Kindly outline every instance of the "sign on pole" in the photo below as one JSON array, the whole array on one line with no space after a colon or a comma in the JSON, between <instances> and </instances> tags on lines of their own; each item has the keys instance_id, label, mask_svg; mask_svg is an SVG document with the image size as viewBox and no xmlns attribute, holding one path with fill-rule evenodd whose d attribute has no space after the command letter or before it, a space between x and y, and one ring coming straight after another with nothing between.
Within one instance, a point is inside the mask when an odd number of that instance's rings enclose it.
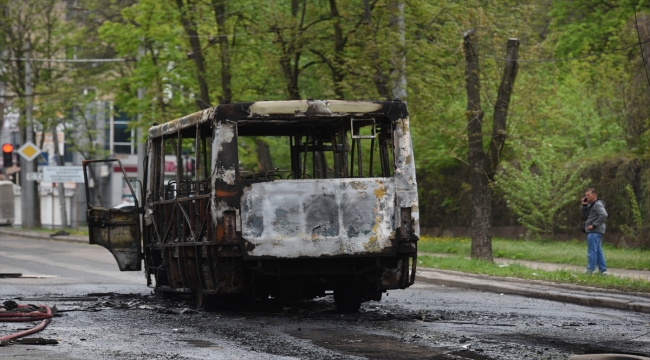
<instances>
[{"instance_id":1,"label":"sign on pole","mask_svg":"<svg viewBox=\"0 0 650 360\"><path fill-rule=\"evenodd\" d=\"M42 167L43 181L48 182L69 182L82 183L84 182L83 167L81 166L48 166L46 167Z\"/></svg>"},{"instance_id":2,"label":"sign on pole","mask_svg":"<svg viewBox=\"0 0 650 360\"><path fill-rule=\"evenodd\" d=\"M29 172L31 173L27 173L27 180L30 181L41 181L43 177L43 174L40 172Z\"/></svg>"},{"instance_id":3,"label":"sign on pole","mask_svg":"<svg viewBox=\"0 0 650 360\"><path fill-rule=\"evenodd\" d=\"M17 151L17 153L27 161L30 162L34 160L41 152L41 150L34 144L30 141L28 141L20 147Z\"/></svg>"}]
</instances>

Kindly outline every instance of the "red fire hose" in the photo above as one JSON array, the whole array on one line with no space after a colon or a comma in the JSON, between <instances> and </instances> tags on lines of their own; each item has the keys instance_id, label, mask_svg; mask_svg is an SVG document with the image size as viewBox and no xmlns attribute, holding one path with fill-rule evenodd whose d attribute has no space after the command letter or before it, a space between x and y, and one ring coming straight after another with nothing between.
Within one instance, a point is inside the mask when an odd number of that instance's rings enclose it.
<instances>
[{"instance_id":1,"label":"red fire hose","mask_svg":"<svg viewBox=\"0 0 650 360\"><path fill-rule=\"evenodd\" d=\"M44 329L50 321L50 319L53 315L50 307L46 305L39 305L35 310L29 311L25 311L25 309L36 308L32 305L22 304L18 304L17 307L12 308L9 310L4 306L0 305L0 322L25 322L43 320L40 324L31 329L26 330L13 334L0 337L0 342L4 342L35 333Z\"/></svg>"}]
</instances>

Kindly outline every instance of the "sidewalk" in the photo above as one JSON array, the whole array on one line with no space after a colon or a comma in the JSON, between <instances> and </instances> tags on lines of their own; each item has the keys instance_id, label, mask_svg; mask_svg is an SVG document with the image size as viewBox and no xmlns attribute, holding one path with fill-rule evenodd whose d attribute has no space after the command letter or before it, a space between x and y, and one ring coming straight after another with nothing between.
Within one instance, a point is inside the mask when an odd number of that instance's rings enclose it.
<instances>
[{"instance_id":1,"label":"sidewalk","mask_svg":"<svg viewBox=\"0 0 650 360\"><path fill-rule=\"evenodd\" d=\"M510 294L569 303L581 305L650 313L650 294L638 293L627 293L616 290L601 289L584 286L579 286L567 284L559 284L535 280L525 280L484 275L470 274L446 270L435 270L427 268L418 268L415 279L419 281L439 285L494 292L504 294Z\"/></svg>"},{"instance_id":2,"label":"sidewalk","mask_svg":"<svg viewBox=\"0 0 650 360\"><path fill-rule=\"evenodd\" d=\"M524 296L595 307L602 307L639 312L650 313L650 293L629 293L611 289L605 289L567 284L561 284L543 281L501 277L419 267L416 273L416 280L418 281L440 285ZM582 267L572 265L537 262L499 258L494 258L495 263L506 264L517 263L532 268L551 271L563 269L569 269L583 271ZM650 280L650 271L617 269L608 269L608 272L615 276L637 278ZM439 256L443 257L450 256L449 254L419 253L419 255Z\"/></svg>"},{"instance_id":3,"label":"sidewalk","mask_svg":"<svg viewBox=\"0 0 650 360\"><path fill-rule=\"evenodd\" d=\"M546 282L533 280L525 280L464 273L445 270L436 270L428 268L419 268L416 273L416 282L425 282L445 286L487 291L504 294L510 294L576 304L593 307L601 307L640 312L650 313L650 294L642 293L627 293L615 290Z\"/></svg>"}]
</instances>

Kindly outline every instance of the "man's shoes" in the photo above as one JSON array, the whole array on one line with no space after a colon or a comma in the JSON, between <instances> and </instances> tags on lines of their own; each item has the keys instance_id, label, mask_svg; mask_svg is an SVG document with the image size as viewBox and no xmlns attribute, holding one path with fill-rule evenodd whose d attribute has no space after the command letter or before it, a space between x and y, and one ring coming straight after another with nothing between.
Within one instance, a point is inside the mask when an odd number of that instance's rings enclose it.
<instances>
[{"instance_id":1,"label":"man's shoes","mask_svg":"<svg viewBox=\"0 0 650 360\"><path fill-rule=\"evenodd\" d=\"M602 275L606 276L610 274L606 271L602 271L604 272L601 272L601 276Z\"/></svg>"}]
</instances>

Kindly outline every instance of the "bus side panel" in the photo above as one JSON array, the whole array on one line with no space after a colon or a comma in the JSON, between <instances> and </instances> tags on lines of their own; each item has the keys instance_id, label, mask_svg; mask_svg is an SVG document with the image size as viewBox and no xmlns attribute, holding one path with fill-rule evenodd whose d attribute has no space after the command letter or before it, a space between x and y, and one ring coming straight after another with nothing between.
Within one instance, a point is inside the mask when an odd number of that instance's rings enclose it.
<instances>
[{"instance_id":1,"label":"bus side panel","mask_svg":"<svg viewBox=\"0 0 650 360\"><path fill-rule=\"evenodd\" d=\"M395 130L394 152L395 156L395 180L397 195L397 207L401 210L395 214L399 218L406 209L409 213L410 221L408 234L402 231L401 238L415 240L419 239L420 234L419 215L419 208L415 167L415 161L412 149L412 141L410 131L410 125L408 116L397 120ZM406 219L401 218L402 222ZM400 219L395 220L400 222Z\"/></svg>"},{"instance_id":2,"label":"bus side panel","mask_svg":"<svg viewBox=\"0 0 650 360\"><path fill-rule=\"evenodd\" d=\"M325 257L341 255L379 255L386 256L395 254L395 195L393 179L387 178L363 179L282 180L253 184L250 188L244 189L241 214L242 234L245 245L245 258L265 257L286 258L311 257Z\"/></svg>"}]
</instances>

